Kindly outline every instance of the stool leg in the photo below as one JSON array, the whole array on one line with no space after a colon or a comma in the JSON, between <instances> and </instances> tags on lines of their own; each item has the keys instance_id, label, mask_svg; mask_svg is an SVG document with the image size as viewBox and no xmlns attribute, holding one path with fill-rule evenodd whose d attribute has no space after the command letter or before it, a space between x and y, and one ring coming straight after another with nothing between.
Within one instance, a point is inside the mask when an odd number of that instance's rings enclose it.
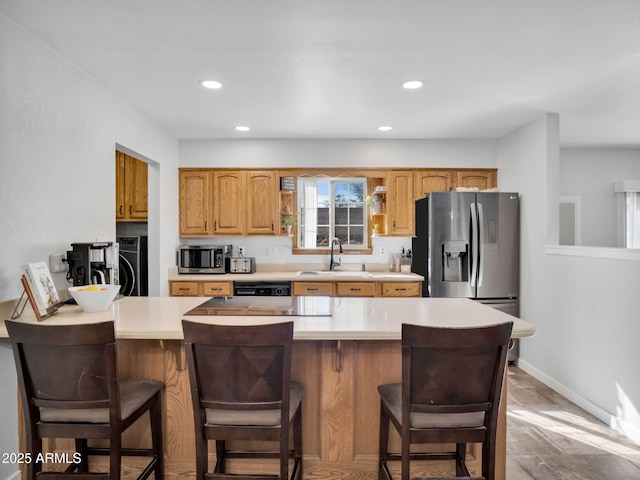
<instances>
[{"instance_id":1,"label":"stool leg","mask_svg":"<svg viewBox=\"0 0 640 480\"><path fill-rule=\"evenodd\" d=\"M87 439L75 439L76 452L80 453L81 457L81 461L78 467L78 472L87 473L89 470L87 450Z\"/></svg>"},{"instance_id":2,"label":"stool leg","mask_svg":"<svg viewBox=\"0 0 640 480\"><path fill-rule=\"evenodd\" d=\"M150 422L152 438L152 446L155 459L156 457L155 476L156 480L163 480L164 463L162 427L162 416L160 400L160 395L157 393L154 404L150 411Z\"/></svg>"},{"instance_id":3,"label":"stool leg","mask_svg":"<svg viewBox=\"0 0 640 480\"><path fill-rule=\"evenodd\" d=\"M379 457L378 480L386 480L388 476L386 471L388 458L388 443L389 427L390 421L387 415L382 400L380 404L379 437Z\"/></svg>"}]
</instances>

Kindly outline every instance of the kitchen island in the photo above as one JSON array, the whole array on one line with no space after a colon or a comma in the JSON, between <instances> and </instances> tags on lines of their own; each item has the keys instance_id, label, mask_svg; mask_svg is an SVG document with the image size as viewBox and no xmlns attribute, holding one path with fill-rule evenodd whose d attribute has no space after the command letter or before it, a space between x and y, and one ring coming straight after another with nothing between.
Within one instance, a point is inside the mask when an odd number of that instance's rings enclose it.
<instances>
[{"instance_id":1,"label":"kitchen island","mask_svg":"<svg viewBox=\"0 0 640 480\"><path fill-rule=\"evenodd\" d=\"M304 470L306 478L376 478L379 401L377 390L379 384L401 380L401 323L455 327L488 325L514 320L513 338L532 336L536 329L529 323L468 299L420 298L358 298L290 297L313 306L313 302L329 302L332 315L322 316L235 315L191 316L184 313L203 303L203 297L127 297L114 303L106 313L86 313L76 306L65 306L56 314L42 323L50 325L114 320L118 340L119 374L145 376L165 381L166 387L163 409L166 465L166 478L193 478L195 457L192 408L182 340L181 318L204 322L246 325L294 320L294 340L292 378L305 384L303 438ZM499 437L498 478L504 478L506 414L503 404ZM146 429L134 426L125 440L131 443L147 442ZM37 321L28 307L20 320L28 322ZM60 441L49 448L66 448ZM439 473L450 467L438 465ZM8 335L3 325L0 337Z\"/></svg>"}]
</instances>

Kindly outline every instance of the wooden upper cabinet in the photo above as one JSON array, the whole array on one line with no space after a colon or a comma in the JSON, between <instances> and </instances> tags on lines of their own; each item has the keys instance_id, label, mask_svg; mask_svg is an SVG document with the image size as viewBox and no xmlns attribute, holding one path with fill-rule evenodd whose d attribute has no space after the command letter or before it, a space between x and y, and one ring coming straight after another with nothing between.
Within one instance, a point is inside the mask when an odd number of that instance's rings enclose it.
<instances>
[{"instance_id":1,"label":"wooden upper cabinet","mask_svg":"<svg viewBox=\"0 0 640 480\"><path fill-rule=\"evenodd\" d=\"M246 204L243 188L243 171L215 171L213 175L213 235L242 235L244 231L243 227L244 211Z\"/></svg>"},{"instance_id":2,"label":"wooden upper cabinet","mask_svg":"<svg viewBox=\"0 0 640 480\"><path fill-rule=\"evenodd\" d=\"M274 170L266 171L246 171L245 186L246 212L246 234L273 235L278 234L279 224L277 216L278 205L276 172Z\"/></svg>"},{"instance_id":3,"label":"wooden upper cabinet","mask_svg":"<svg viewBox=\"0 0 640 480\"><path fill-rule=\"evenodd\" d=\"M449 170L435 171L428 171L420 170L414 172L414 198L415 200L424 198L428 193L436 191L448 191L453 188L455 176L454 172Z\"/></svg>"},{"instance_id":4,"label":"wooden upper cabinet","mask_svg":"<svg viewBox=\"0 0 640 480\"><path fill-rule=\"evenodd\" d=\"M116 221L146 222L148 218L148 164L116 150Z\"/></svg>"},{"instance_id":5,"label":"wooden upper cabinet","mask_svg":"<svg viewBox=\"0 0 640 480\"><path fill-rule=\"evenodd\" d=\"M404 236L413 236L415 231L414 226L414 207L413 184L413 171L391 171L388 175L387 210L387 235Z\"/></svg>"},{"instance_id":6,"label":"wooden upper cabinet","mask_svg":"<svg viewBox=\"0 0 640 480\"><path fill-rule=\"evenodd\" d=\"M197 170L179 170L179 233L181 237L198 236L211 236L213 233L212 208L212 181L213 173L209 171Z\"/></svg>"},{"instance_id":7,"label":"wooden upper cabinet","mask_svg":"<svg viewBox=\"0 0 640 480\"><path fill-rule=\"evenodd\" d=\"M125 205L125 154L116 150L116 171L115 175L116 181L116 199L115 212L117 221L125 219L125 214L126 210Z\"/></svg>"},{"instance_id":8,"label":"wooden upper cabinet","mask_svg":"<svg viewBox=\"0 0 640 480\"><path fill-rule=\"evenodd\" d=\"M477 188L481 190L484 190L497 187L497 170L480 170L476 171L472 170L460 170L456 172L457 177L455 187L473 188Z\"/></svg>"}]
</instances>

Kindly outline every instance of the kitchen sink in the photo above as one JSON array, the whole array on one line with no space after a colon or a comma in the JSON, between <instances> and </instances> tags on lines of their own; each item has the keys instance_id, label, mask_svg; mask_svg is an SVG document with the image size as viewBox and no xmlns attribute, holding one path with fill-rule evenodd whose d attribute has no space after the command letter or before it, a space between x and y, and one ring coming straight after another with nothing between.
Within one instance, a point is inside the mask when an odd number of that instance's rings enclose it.
<instances>
[{"instance_id":1,"label":"kitchen sink","mask_svg":"<svg viewBox=\"0 0 640 480\"><path fill-rule=\"evenodd\" d=\"M296 273L296 276L320 276L343 277L359 277L361 278L366 277L370 277L372 273L360 271L331 271L327 270L325 271L300 271Z\"/></svg>"}]
</instances>

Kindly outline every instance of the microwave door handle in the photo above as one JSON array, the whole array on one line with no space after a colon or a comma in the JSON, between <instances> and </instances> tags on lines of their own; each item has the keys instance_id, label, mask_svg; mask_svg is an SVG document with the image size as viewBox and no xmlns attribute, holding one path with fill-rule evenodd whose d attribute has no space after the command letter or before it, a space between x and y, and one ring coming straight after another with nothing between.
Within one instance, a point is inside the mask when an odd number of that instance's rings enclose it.
<instances>
[{"instance_id":1,"label":"microwave door handle","mask_svg":"<svg viewBox=\"0 0 640 480\"><path fill-rule=\"evenodd\" d=\"M471 247L471 274L470 283L471 287L476 287L476 280L478 273L477 265L478 263L478 244L477 240L478 236L478 218L477 214L476 203L471 203L470 207L471 225L471 233L470 237Z\"/></svg>"}]
</instances>

